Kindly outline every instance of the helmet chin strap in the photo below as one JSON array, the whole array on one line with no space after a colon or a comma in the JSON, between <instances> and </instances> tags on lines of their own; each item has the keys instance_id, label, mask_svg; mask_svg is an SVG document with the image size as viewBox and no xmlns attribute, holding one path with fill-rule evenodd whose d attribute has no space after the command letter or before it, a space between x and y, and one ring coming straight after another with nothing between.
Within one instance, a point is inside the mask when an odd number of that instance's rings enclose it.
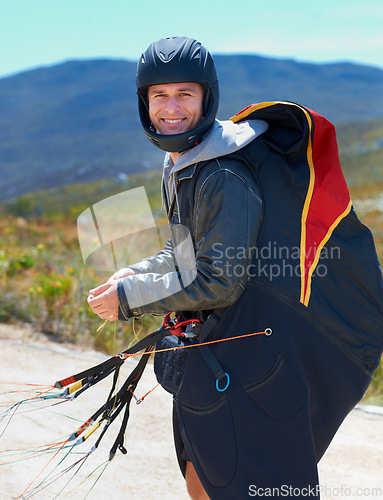
<instances>
[{"instance_id":1,"label":"helmet chin strap","mask_svg":"<svg viewBox=\"0 0 383 500\"><path fill-rule=\"evenodd\" d=\"M145 108L148 115L149 117L149 106L147 97L142 94L141 92L137 91L136 93L140 98L143 103Z\"/></svg>"}]
</instances>

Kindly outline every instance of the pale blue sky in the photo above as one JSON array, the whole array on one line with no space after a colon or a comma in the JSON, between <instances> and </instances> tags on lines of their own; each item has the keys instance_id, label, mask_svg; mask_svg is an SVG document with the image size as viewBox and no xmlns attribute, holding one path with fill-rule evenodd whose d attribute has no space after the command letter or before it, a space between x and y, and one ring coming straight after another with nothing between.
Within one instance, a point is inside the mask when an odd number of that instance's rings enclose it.
<instances>
[{"instance_id":1,"label":"pale blue sky","mask_svg":"<svg viewBox=\"0 0 383 500\"><path fill-rule=\"evenodd\" d=\"M348 61L383 67L383 0L314 0L310 2L298 0L194 0L186 2L159 0L64 0L0 0L0 77L34 67L61 62L68 59L101 57L137 59L140 54L152 41L166 36L183 35L196 37L214 53L253 53L281 58L292 58L302 61L323 62Z\"/></svg>"}]
</instances>

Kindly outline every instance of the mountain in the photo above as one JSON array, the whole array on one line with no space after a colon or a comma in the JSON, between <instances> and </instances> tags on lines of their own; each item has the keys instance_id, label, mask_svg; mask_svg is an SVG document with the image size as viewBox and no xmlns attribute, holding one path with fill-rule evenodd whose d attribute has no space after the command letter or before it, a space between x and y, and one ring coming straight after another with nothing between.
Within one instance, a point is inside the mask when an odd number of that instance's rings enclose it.
<instances>
[{"instance_id":1,"label":"mountain","mask_svg":"<svg viewBox=\"0 0 383 500\"><path fill-rule=\"evenodd\" d=\"M149 144L139 124L135 83L135 61L101 59L72 61L28 71L0 79L0 201L40 189L75 183L116 177L161 165L163 153ZM221 102L218 117L224 120L251 103L269 100L289 100L303 104L323 114L337 125L383 118L383 70L351 63L313 64L287 60L271 59L253 55L216 55L215 59L220 81Z\"/></svg>"},{"instance_id":2,"label":"mountain","mask_svg":"<svg viewBox=\"0 0 383 500\"><path fill-rule=\"evenodd\" d=\"M161 195L160 188L162 169L158 168L127 176L120 175L115 178L109 178L97 181L61 185L48 189L40 189L0 203L0 214L3 209L17 216L45 215L49 216L66 215L76 218L81 212L97 202L124 191L141 186L145 188L153 214L161 217ZM383 183L383 119L377 119L372 121L342 124L337 127L337 137L342 168L346 180L357 208L360 209L360 200L370 200L364 207L371 207L371 200L382 199ZM381 234L383 239L383 233L379 226L379 220L374 221L377 235Z\"/></svg>"}]
</instances>

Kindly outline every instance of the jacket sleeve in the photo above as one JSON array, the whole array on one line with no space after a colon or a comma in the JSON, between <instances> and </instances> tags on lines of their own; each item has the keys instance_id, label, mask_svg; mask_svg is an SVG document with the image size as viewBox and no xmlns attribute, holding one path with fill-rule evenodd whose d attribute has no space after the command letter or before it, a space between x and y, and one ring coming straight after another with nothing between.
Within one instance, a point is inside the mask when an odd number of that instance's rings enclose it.
<instances>
[{"instance_id":1,"label":"jacket sleeve","mask_svg":"<svg viewBox=\"0 0 383 500\"><path fill-rule=\"evenodd\" d=\"M156 254L150 257L143 259L132 265L127 266L132 269L139 274L152 273L164 275L174 270L174 265L175 259L173 245L171 238L166 243L163 249Z\"/></svg>"},{"instance_id":2,"label":"jacket sleeve","mask_svg":"<svg viewBox=\"0 0 383 500\"><path fill-rule=\"evenodd\" d=\"M196 184L193 218L195 245L195 255L181 258L184 264L164 274L150 272L129 276L120 280L118 284L118 294L121 316L125 318L147 314L165 314L170 311L192 311L227 307L237 301L245 287L262 220L262 203L259 190L252 176L241 162L226 158L209 162L205 167ZM185 249L181 249L181 253L190 253L190 245Z\"/></svg>"}]
</instances>

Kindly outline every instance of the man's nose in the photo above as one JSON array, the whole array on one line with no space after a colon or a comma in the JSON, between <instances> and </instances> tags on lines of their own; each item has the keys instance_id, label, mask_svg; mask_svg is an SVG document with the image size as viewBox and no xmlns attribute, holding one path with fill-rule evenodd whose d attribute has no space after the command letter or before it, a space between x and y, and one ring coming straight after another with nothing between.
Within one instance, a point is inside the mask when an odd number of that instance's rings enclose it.
<instances>
[{"instance_id":1,"label":"man's nose","mask_svg":"<svg viewBox=\"0 0 383 500\"><path fill-rule=\"evenodd\" d=\"M169 112L173 113L179 110L180 106L177 98L175 97L169 97L167 100L166 106L166 110Z\"/></svg>"}]
</instances>

